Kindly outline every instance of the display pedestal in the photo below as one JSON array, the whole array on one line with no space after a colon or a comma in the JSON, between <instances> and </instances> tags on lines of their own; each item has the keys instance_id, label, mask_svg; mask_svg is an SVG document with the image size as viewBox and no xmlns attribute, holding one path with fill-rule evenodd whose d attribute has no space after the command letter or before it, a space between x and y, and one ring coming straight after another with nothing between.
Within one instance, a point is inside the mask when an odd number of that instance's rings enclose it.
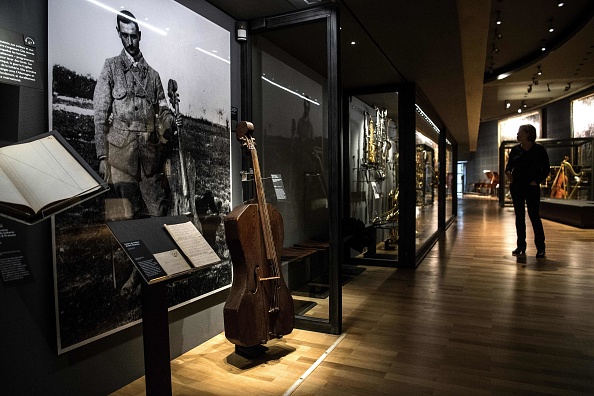
<instances>
[{"instance_id":1,"label":"display pedestal","mask_svg":"<svg viewBox=\"0 0 594 396\"><path fill-rule=\"evenodd\" d=\"M185 216L169 216L106 223L118 242L123 248L142 278L142 317L146 395L167 396L172 394L171 383L170 348L167 291L167 282L173 279L181 279L206 265L214 264L220 260L196 229L190 223L189 228L195 232L195 238L190 243L194 245L206 245L209 251L204 251L204 257L185 256L168 231L174 225L185 225L190 220ZM167 258L175 257L179 259L177 265L172 266ZM155 255L162 257L161 263L156 259Z\"/></svg>"},{"instance_id":2,"label":"display pedestal","mask_svg":"<svg viewBox=\"0 0 594 396\"><path fill-rule=\"evenodd\" d=\"M546 198L541 198L540 207L540 216L545 219L554 221L580 228L589 229L594 228L594 206L591 201L566 199Z\"/></svg>"},{"instance_id":3,"label":"display pedestal","mask_svg":"<svg viewBox=\"0 0 594 396\"><path fill-rule=\"evenodd\" d=\"M152 285L142 281L142 316L145 375L146 393L147 396L166 396L172 394L171 382L170 351L168 317L168 310L166 296L167 285L166 282L159 282Z\"/></svg>"}]
</instances>

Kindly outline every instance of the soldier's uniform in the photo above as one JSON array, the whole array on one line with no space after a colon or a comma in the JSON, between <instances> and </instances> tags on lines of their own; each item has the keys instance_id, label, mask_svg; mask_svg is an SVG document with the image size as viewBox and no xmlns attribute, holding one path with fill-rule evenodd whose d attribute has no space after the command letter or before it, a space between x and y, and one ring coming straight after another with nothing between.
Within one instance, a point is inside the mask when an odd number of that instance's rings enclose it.
<instances>
[{"instance_id":1,"label":"soldier's uniform","mask_svg":"<svg viewBox=\"0 0 594 396\"><path fill-rule=\"evenodd\" d=\"M106 60L94 91L94 104L95 140L98 159L106 159L108 167L107 171L108 182L112 183L116 194L125 204L125 218L138 218L147 214L151 216L162 216L167 214L166 199L162 183L163 146L160 142L158 123L159 116L167 105L160 77L157 71L150 67L142 56L137 62L133 62L130 56L123 49L120 55Z\"/></svg>"}]
</instances>

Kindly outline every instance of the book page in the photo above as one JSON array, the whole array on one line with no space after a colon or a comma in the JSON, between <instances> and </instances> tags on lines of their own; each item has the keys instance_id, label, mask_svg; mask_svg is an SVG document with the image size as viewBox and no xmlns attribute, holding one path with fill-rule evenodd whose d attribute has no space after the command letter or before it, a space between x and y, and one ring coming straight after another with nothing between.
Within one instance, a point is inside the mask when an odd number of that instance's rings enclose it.
<instances>
[{"instance_id":1,"label":"book page","mask_svg":"<svg viewBox=\"0 0 594 396\"><path fill-rule=\"evenodd\" d=\"M169 276L189 270L191 268L181 253L176 249L159 253L155 253L154 256L157 261Z\"/></svg>"},{"instance_id":2,"label":"book page","mask_svg":"<svg viewBox=\"0 0 594 396\"><path fill-rule=\"evenodd\" d=\"M194 267L199 267L216 263L220 261L220 259L193 224L189 221L178 224L164 225L164 226L178 246Z\"/></svg>"},{"instance_id":3,"label":"book page","mask_svg":"<svg viewBox=\"0 0 594 396\"><path fill-rule=\"evenodd\" d=\"M0 166L0 202L13 203L28 206L27 202L3 171Z\"/></svg>"},{"instance_id":4,"label":"book page","mask_svg":"<svg viewBox=\"0 0 594 396\"><path fill-rule=\"evenodd\" d=\"M78 196L101 187L98 183L80 164L56 138L50 135L44 138L21 144L17 144L0 149L0 166L8 178L25 199L33 210L37 212L45 206L58 201Z\"/></svg>"}]
</instances>

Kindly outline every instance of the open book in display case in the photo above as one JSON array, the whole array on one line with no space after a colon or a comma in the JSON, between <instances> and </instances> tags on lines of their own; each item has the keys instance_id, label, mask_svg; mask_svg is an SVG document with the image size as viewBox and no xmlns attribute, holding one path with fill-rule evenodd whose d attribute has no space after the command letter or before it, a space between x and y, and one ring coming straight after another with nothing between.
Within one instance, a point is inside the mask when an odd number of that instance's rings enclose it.
<instances>
[{"instance_id":1,"label":"open book in display case","mask_svg":"<svg viewBox=\"0 0 594 396\"><path fill-rule=\"evenodd\" d=\"M21 142L0 148L0 215L27 224L34 224L95 196L105 192L109 189L107 184L70 145L57 131L52 131Z\"/></svg>"}]
</instances>

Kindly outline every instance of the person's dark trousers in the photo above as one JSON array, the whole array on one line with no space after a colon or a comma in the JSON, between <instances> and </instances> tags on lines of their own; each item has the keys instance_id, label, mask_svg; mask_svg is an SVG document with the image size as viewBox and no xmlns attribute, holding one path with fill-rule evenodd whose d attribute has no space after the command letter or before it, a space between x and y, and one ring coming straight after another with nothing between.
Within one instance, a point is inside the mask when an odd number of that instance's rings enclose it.
<instances>
[{"instance_id":1,"label":"person's dark trousers","mask_svg":"<svg viewBox=\"0 0 594 396\"><path fill-rule=\"evenodd\" d=\"M510 189L516 218L515 222L517 235L517 247L523 250L526 250L526 235L525 206L527 207L528 215L532 224L534 235L534 243L538 251L545 249L545 235L541 219L539 214L540 194L540 188L538 185L518 186L511 184Z\"/></svg>"}]
</instances>

